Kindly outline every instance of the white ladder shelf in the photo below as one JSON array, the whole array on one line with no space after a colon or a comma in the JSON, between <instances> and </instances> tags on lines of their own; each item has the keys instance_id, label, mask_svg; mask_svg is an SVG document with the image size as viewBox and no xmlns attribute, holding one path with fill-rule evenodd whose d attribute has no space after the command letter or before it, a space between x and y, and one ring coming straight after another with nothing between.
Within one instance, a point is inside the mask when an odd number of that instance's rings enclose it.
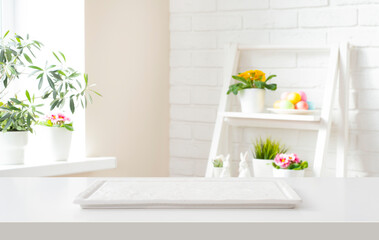
<instances>
[{"instance_id":1,"label":"white ladder shelf","mask_svg":"<svg viewBox=\"0 0 379 240\"><path fill-rule=\"evenodd\" d=\"M329 141L332 122L332 114L333 106L336 90L338 87L338 121L336 177L345 177L346 173L346 167L345 160L348 137L349 73L350 48L348 43L344 43L337 46L312 46L308 47L288 46L248 46L233 44L229 44L226 49L224 79L211 147L207 166L206 177L212 177L212 161L218 154L225 153L229 153L229 146L231 142L229 135L232 126L282 128L293 129L314 130L318 130L314 161L313 166L313 175L317 177L322 176L323 163L326 156L327 148ZM328 83L324 90L324 97L320 115L286 115L267 113L261 113L249 114L229 111L231 103L229 97L226 93L232 81L231 75L236 74L239 63L240 52L245 50L251 50L260 51L264 50L275 51L285 51L312 52L329 51L329 56L328 75L326 80Z\"/></svg>"}]
</instances>

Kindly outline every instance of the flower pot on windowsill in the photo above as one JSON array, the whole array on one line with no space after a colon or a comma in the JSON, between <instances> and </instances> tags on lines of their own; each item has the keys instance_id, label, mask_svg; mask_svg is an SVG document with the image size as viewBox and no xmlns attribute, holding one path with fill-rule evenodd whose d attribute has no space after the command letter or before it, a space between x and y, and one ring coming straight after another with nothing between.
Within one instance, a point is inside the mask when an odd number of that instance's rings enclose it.
<instances>
[{"instance_id":1,"label":"flower pot on windowsill","mask_svg":"<svg viewBox=\"0 0 379 240\"><path fill-rule=\"evenodd\" d=\"M28 134L30 134L26 131L10 131L5 133L1 132L0 135L0 144L1 148L0 153L0 164L3 165L9 165L22 164L24 163L25 153L25 148L28 142Z\"/></svg>"},{"instance_id":2,"label":"flower pot on windowsill","mask_svg":"<svg viewBox=\"0 0 379 240\"><path fill-rule=\"evenodd\" d=\"M52 161L65 161L68 159L71 147L72 133L72 131L70 131L64 128L60 127L52 127L50 128L51 134L51 139L53 140L51 148L53 153L54 153Z\"/></svg>"},{"instance_id":3,"label":"flower pot on windowsill","mask_svg":"<svg viewBox=\"0 0 379 240\"><path fill-rule=\"evenodd\" d=\"M254 177L272 177L273 175L272 168L273 168L272 164L274 161L275 160L259 159L254 159L253 157L252 162Z\"/></svg>"},{"instance_id":4,"label":"flower pot on windowsill","mask_svg":"<svg viewBox=\"0 0 379 240\"><path fill-rule=\"evenodd\" d=\"M260 113L264 111L265 97L265 91L264 89L254 88L250 88L246 89L240 90L238 95L240 100L241 106L241 111L244 113Z\"/></svg>"},{"instance_id":5,"label":"flower pot on windowsill","mask_svg":"<svg viewBox=\"0 0 379 240\"><path fill-rule=\"evenodd\" d=\"M47 152L46 161L66 161L69 157L71 146L72 135L72 131L67 130L63 127L56 127L38 126L38 129L36 126L36 134L38 138L39 142L43 142L45 147L48 148Z\"/></svg>"},{"instance_id":6,"label":"flower pot on windowsill","mask_svg":"<svg viewBox=\"0 0 379 240\"><path fill-rule=\"evenodd\" d=\"M295 170L285 169L281 169L271 168L273 169L272 172L274 177L282 178L295 177L304 177L304 174L305 170Z\"/></svg>"}]
</instances>

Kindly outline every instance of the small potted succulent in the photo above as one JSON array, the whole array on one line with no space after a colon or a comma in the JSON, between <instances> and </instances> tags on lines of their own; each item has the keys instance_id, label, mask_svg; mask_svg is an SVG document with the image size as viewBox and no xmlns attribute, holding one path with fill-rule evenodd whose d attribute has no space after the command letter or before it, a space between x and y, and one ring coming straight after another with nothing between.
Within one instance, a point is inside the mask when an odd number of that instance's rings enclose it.
<instances>
[{"instance_id":1,"label":"small potted succulent","mask_svg":"<svg viewBox=\"0 0 379 240\"><path fill-rule=\"evenodd\" d=\"M262 138L258 138L253 144L252 149L251 149L253 157L252 161L253 171L255 177L272 177L272 164L276 156L281 153L286 153L288 150L286 146L282 144L278 141L267 138L263 140Z\"/></svg>"},{"instance_id":2,"label":"small potted succulent","mask_svg":"<svg viewBox=\"0 0 379 240\"><path fill-rule=\"evenodd\" d=\"M52 161L65 161L68 159L70 151L72 135L73 128L73 124L70 118L65 115L61 113L56 114L51 114L46 116L45 120L40 122L39 125L46 126L36 129L37 133L42 135L48 147L51 151L52 156L49 156Z\"/></svg>"},{"instance_id":3,"label":"small potted succulent","mask_svg":"<svg viewBox=\"0 0 379 240\"><path fill-rule=\"evenodd\" d=\"M273 176L276 177L304 177L304 172L307 167L308 169L308 163L309 162L300 160L298 156L293 153L289 153L291 154L277 154L272 164L273 168Z\"/></svg>"},{"instance_id":4,"label":"small potted succulent","mask_svg":"<svg viewBox=\"0 0 379 240\"><path fill-rule=\"evenodd\" d=\"M221 157L219 158L216 157L213 161L212 163L213 165L213 177L215 178L219 178L221 177L221 173L223 169L223 159Z\"/></svg>"},{"instance_id":5,"label":"small potted succulent","mask_svg":"<svg viewBox=\"0 0 379 240\"><path fill-rule=\"evenodd\" d=\"M241 105L241 109L243 113L258 113L264 111L265 89L270 89L268 90L274 91L277 89L277 85L273 83L273 84L266 83L277 75L271 75L266 78L266 74L262 71L258 70L251 70L235 75L233 75L232 78L240 82L230 85L227 94L233 93L235 95L239 95Z\"/></svg>"}]
</instances>

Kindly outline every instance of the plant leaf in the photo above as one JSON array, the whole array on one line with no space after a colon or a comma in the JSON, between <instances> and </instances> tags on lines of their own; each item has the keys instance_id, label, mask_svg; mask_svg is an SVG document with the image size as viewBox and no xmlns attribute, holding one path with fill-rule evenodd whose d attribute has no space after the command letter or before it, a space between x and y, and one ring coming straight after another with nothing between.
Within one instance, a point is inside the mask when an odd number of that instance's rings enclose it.
<instances>
[{"instance_id":1,"label":"plant leaf","mask_svg":"<svg viewBox=\"0 0 379 240\"><path fill-rule=\"evenodd\" d=\"M58 56L54 53L56 52L52 52L53 54L60 63L62 63Z\"/></svg>"},{"instance_id":2,"label":"plant leaf","mask_svg":"<svg viewBox=\"0 0 379 240\"><path fill-rule=\"evenodd\" d=\"M33 64L33 63L30 57L25 53L23 54L26 60L31 64Z\"/></svg>"},{"instance_id":3,"label":"plant leaf","mask_svg":"<svg viewBox=\"0 0 379 240\"><path fill-rule=\"evenodd\" d=\"M31 100L30 95L27 89L25 93L25 94L29 102L31 103Z\"/></svg>"},{"instance_id":4,"label":"plant leaf","mask_svg":"<svg viewBox=\"0 0 379 240\"><path fill-rule=\"evenodd\" d=\"M75 107L73 98L71 96L70 101L70 109L73 114L75 111Z\"/></svg>"}]
</instances>

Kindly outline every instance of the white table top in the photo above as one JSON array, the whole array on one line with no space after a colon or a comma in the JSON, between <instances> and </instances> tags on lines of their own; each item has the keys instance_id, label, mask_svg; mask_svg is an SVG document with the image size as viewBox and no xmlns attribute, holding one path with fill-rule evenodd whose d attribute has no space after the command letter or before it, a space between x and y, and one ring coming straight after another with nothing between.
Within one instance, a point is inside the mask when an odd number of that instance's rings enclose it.
<instances>
[{"instance_id":1,"label":"white table top","mask_svg":"<svg viewBox=\"0 0 379 240\"><path fill-rule=\"evenodd\" d=\"M151 209L147 210L141 209L81 209L79 205L73 204L74 198L96 179L90 178L0 178L0 222L102 222L106 221L119 222L300 222L317 222L321 221L334 222L379 221L379 178L361 178L347 179L325 178L309 178L283 179L303 198L303 203L294 209Z\"/></svg>"}]
</instances>

